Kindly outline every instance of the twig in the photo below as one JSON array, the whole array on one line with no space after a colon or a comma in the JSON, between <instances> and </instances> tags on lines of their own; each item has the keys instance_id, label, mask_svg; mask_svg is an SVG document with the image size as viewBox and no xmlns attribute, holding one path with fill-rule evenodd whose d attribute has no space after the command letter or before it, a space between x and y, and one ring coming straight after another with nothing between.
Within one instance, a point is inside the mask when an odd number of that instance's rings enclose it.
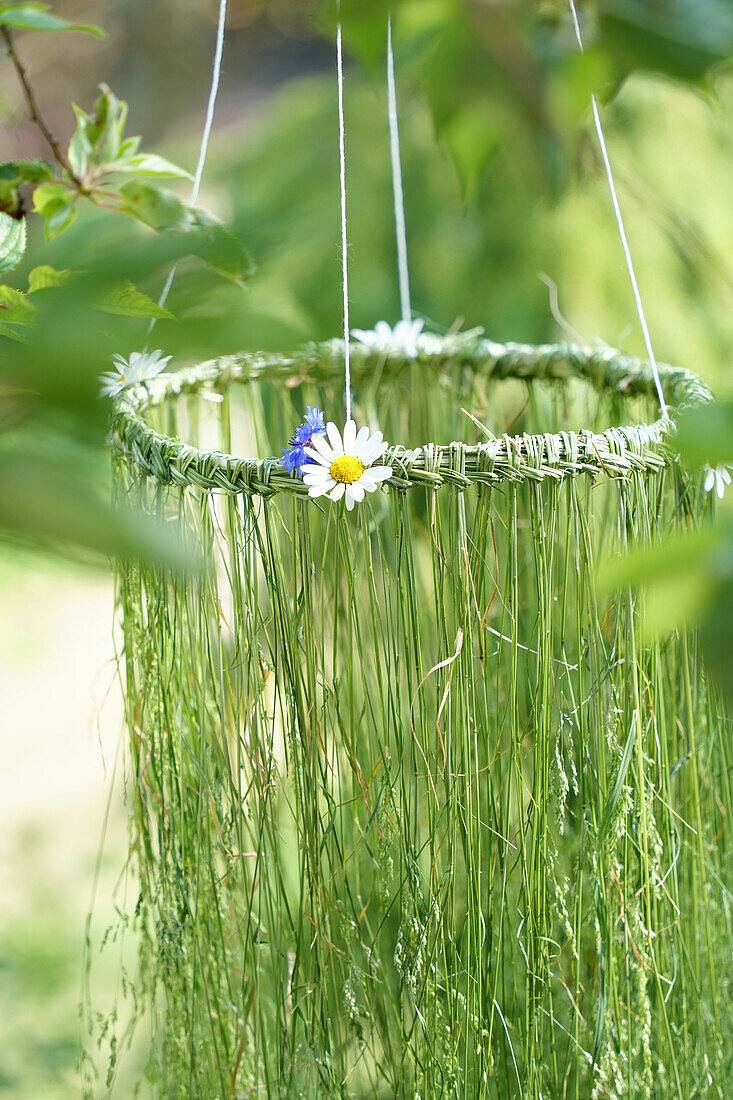
<instances>
[{"instance_id":1,"label":"twig","mask_svg":"<svg viewBox=\"0 0 733 1100\"><path fill-rule=\"evenodd\" d=\"M54 157L58 164L67 171L76 184L80 186L81 182L73 171L69 162L58 143L46 125L40 113L33 89L31 85L25 68L15 49L11 31L5 26L1 26L0 33L5 43L8 55L16 71L21 84L31 120L36 125L43 135L51 149Z\"/></svg>"}]
</instances>

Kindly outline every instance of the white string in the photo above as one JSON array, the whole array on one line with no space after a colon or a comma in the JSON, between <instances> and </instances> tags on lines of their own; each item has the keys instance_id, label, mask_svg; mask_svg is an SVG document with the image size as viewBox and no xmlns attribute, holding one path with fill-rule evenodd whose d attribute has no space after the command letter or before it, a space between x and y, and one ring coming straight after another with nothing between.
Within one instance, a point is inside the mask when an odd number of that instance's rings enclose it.
<instances>
[{"instance_id":1,"label":"white string","mask_svg":"<svg viewBox=\"0 0 733 1100\"><path fill-rule=\"evenodd\" d=\"M188 201L188 206L194 206L198 198L207 157L209 142L213 124L216 101L220 84L227 5L227 0L220 0L219 4L215 50L212 69L212 74L206 114L197 163L191 190ZM171 268L158 301L160 308L164 307L167 300L177 271L178 261L176 261ZM156 318L152 318L148 330L148 335L154 326Z\"/></svg>"},{"instance_id":2,"label":"white string","mask_svg":"<svg viewBox=\"0 0 733 1100\"><path fill-rule=\"evenodd\" d=\"M345 387L346 421L351 420L351 391L349 329L348 262L348 252L346 206L345 136L343 101L343 61L341 20L337 24L337 67L338 89L339 144L340 178L341 229L344 338ZM336 0L337 11L340 15L340 0Z\"/></svg>"},{"instance_id":3,"label":"white string","mask_svg":"<svg viewBox=\"0 0 733 1100\"><path fill-rule=\"evenodd\" d=\"M388 15L387 65L388 109L395 223L401 312L403 321L411 323L411 311L404 201L401 167L400 146L396 94L394 59L392 41L391 11Z\"/></svg>"},{"instance_id":4,"label":"white string","mask_svg":"<svg viewBox=\"0 0 733 1100\"><path fill-rule=\"evenodd\" d=\"M644 311L620 208L618 201L613 175L600 119L596 98L592 94L591 101L594 121L606 173L610 194L621 240L648 356L653 374L662 417L668 419L668 409L665 399L657 364L652 347L651 339ZM585 53L574 0L569 0L577 42L581 53Z\"/></svg>"}]
</instances>

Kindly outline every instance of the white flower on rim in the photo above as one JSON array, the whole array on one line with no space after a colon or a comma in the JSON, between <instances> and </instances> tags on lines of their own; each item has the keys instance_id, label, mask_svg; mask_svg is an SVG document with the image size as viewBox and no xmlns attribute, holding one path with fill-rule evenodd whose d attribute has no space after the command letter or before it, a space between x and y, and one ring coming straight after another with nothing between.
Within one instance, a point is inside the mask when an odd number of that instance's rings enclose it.
<instances>
[{"instance_id":1,"label":"white flower on rim","mask_svg":"<svg viewBox=\"0 0 733 1100\"><path fill-rule=\"evenodd\" d=\"M172 356L161 357L163 352L159 349L153 352L131 352L129 360L118 354L112 356L116 369L102 374L99 379L102 384L101 396L115 397L129 386L145 382L161 375L164 369L170 360Z\"/></svg>"},{"instance_id":2,"label":"white flower on rim","mask_svg":"<svg viewBox=\"0 0 733 1100\"><path fill-rule=\"evenodd\" d=\"M425 321L421 319L410 321L400 320L393 328L385 321L381 320L376 323L373 330L352 329L350 334L359 341L374 351L399 353L408 358L416 358L418 354L421 332Z\"/></svg>"},{"instance_id":3,"label":"white flower on rim","mask_svg":"<svg viewBox=\"0 0 733 1100\"><path fill-rule=\"evenodd\" d=\"M726 465L719 465L714 468L708 465L705 467L706 473L704 484L705 491L710 492L714 489L719 499L723 499L727 486L731 484L731 476L729 469Z\"/></svg>"},{"instance_id":4,"label":"white flower on rim","mask_svg":"<svg viewBox=\"0 0 733 1100\"><path fill-rule=\"evenodd\" d=\"M352 510L356 502L361 502L367 492L374 493L380 484L392 475L392 467L372 464L388 450L381 431L371 433L366 425L357 432L355 421L349 420L345 425L342 436L334 422L326 423L326 436L313 436L305 452L310 460L301 467L304 483L308 486L309 494L313 498L326 495L335 502L344 497L347 509Z\"/></svg>"}]
</instances>

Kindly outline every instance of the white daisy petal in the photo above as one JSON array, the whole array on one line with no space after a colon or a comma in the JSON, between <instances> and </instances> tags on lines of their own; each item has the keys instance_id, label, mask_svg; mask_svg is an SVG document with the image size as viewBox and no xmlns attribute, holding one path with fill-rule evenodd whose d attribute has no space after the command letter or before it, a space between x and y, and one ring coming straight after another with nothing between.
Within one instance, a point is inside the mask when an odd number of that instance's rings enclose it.
<instances>
[{"instance_id":1,"label":"white daisy petal","mask_svg":"<svg viewBox=\"0 0 733 1100\"><path fill-rule=\"evenodd\" d=\"M308 493L311 498L316 498L328 493L333 488L334 482L325 481L309 486Z\"/></svg>"},{"instance_id":2,"label":"white daisy petal","mask_svg":"<svg viewBox=\"0 0 733 1100\"><path fill-rule=\"evenodd\" d=\"M401 355L410 359L416 358L426 340L435 343L436 337L421 332L425 321L419 319L411 321L403 320L396 323L393 329L386 321L381 320L376 323L373 330L365 330L357 329L351 330L351 335L372 350L388 354Z\"/></svg>"},{"instance_id":3,"label":"white daisy petal","mask_svg":"<svg viewBox=\"0 0 733 1100\"><path fill-rule=\"evenodd\" d=\"M330 468L322 463L310 462L303 464L300 468L302 474L319 474L322 476L326 476Z\"/></svg>"},{"instance_id":4,"label":"white daisy petal","mask_svg":"<svg viewBox=\"0 0 733 1100\"><path fill-rule=\"evenodd\" d=\"M347 510L349 511L353 510L355 501L351 491L350 490L354 487L349 486L347 491L345 495L345 501Z\"/></svg>"},{"instance_id":5,"label":"white daisy petal","mask_svg":"<svg viewBox=\"0 0 733 1100\"><path fill-rule=\"evenodd\" d=\"M129 386L145 383L161 376L164 369L170 360L171 356L162 357L162 351L158 349L153 352L132 352L127 359L119 354L113 354L112 360L116 369L114 372L107 372L99 379L103 383L102 396L116 396Z\"/></svg>"},{"instance_id":6,"label":"white daisy petal","mask_svg":"<svg viewBox=\"0 0 733 1100\"><path fill-rule=\"evenodd\" d=\"M403 321L398 322L395 326L393 334L393 343L395 347L404 351L406 357L411 358L417 357L417 341L424 323L421 319L413 322Z\"/></svg>"},{"instance_id":7,"label":"white daisy petal","mask_svg":"<svg viewBox=\"0 0 733 1100\"><path fill-rule=\"evenodd\" d=\"M323 468L330 469L333 459L331 458L326 458L314 449L307 447L304 448L304 452L311 461L311 463L318 465Z\"/></svg>"},{"instance_id":8,"label":"white daisy petal","mask_svg":"<svg viewBox=\"0 0 733 1100\"><path fill-rule=\"evenodd\" d=\"M335 483L335 487L330 494L330 499L334 501L339 501L344 494L346 489L346 485L343 482Z\"/></svg>"},{"instance_id":9,"label":"white daisy petal","mask_svg":"<svg viewBox=\"0 0 733 1100\"><path fill-rule=\"evenodd\" d=\"M363 461L363 451L369 438L369 431L368 427L364 426L359 431L356 437L353 449L353 455Z\"/></svg>"},{"instance_id":10,"label":"white daisy petal","mask_svg":"<svg viewBox=\"0 0 733 1100\"><path fill-rule=\"evenodd\" d=\"M342 439L337 427L333 422L327 422L326 429L329 440L333 449L333 453L334 457L341 457L344 453L344 449Z\"/></svg>"},{"instance_id":11,"label":"white daisy petal","mask_svg":"<svg viewBox=\"0 0 733 1100\"><path fill-rule=\"evenodd\" d=\"M359 480L359 484L364 488L366 492L372 493L377 490L379 483L373 480L369 477L368 472L364 472Z\"/></svg>"},{"instance_id":12,"label":"white daisy petal","mask_svg":"<svg viewBox=\"0 0 733 1100\"><path fill-rule=\"evenodd\" d=\"M375 332L371 330L352 329L351 334L355 339L369 347L374 347L378 344L378 339Z\"/></svg>"},{"instance_id":13,"label":"white daisy petal","mask_svg":"<svg viewBox=\"0 0 733 1100\"><path fill-rule=\"evenodd\" d=\"M386 480L393 475L393 468L388 466L373 466L368 468L368 476L371 481L381 482Z\"/></svg>"},{"instance_id":14,"label":"white daisy petal","mask_svg":"<svg viewBox=\"0 0 733 1100\"><path fill-rule=\"evenodd\" d=\"M372 456L370 460L370 464L373 464L377 460L382 458L389 448L388 444L386 442L382 442L378 447L376 451L376 455L372 450Z\"/></svg>"},{"instance_id":15,"label":"white daisy petal","mask_svg":"<svg viewBox=\"0 0 733 1100\"><path fill-rule=\"evenodd\" d=\"M705 474L704 487L705 491L710 492L714 490L718 498L722 500L725 494L727 486L731 484L731 474L728 466L722 464L715 467L705 466Z\"/></svg>"},{"instance_id":16,"label":"white daisy petal","mask_svg":"<svg viewBox=\"0 0 733 1100\"><path fill-rule=\"evenodd\" d=\"M311 447L305 447L306 454L311 454L314 450L318 456L330 463L336 456L323 435L315 435L311 437Z\"/></svg>"},{"instance_id":17,"label":"white daisy petal","mask_svg":"<svg viewBox=\"0 0 733 1100\"><path fill-rule=\"evenodd\" d=\"M304 483L309 486L316 485L320 485L329 482L335 483L335 479L330 478L327 471L324 471L321 475L312 473L304 475L303 478Z\"/></svg>"},{"instance_id":18,"label":"white daisy petal","mask_svg":"<svg viewBox=\"0 0 733 1100\"><path fill-rule=\"evenodd\" d=\"M351 485L347 489L347 506L348 504L348 500L349 494L355 503L363 501L365 493L365 488L361 485L361 477L359 480Z\"/></svg>"},{"instance_id":19,"label":"white daisy petal","mask_svg":"<svg viewBox=\"0 0 733 1100\"><path fill-rule=\"evenodd\" d=\"M343 448L345 454L353 454L356 437L356 426L354 421L351 419L346 422L343 433Z\"/></svg>"},{"instance_id":20,"label":"white daisy petal","mask_svg":"<svg viewBox=\"0 0 733 1100\"><path fill-rule=\"evenodd\" d=\"M363 446L360 458L363 463L368 466L384 453L387 447L383 442L382 432L375 432Z\"/></svg>"}]
</instances>

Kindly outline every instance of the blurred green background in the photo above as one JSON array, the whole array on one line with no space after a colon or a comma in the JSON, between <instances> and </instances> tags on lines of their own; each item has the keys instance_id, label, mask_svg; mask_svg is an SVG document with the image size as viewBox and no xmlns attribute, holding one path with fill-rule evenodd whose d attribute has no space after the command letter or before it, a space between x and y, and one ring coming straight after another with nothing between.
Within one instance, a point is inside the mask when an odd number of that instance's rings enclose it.
<instances>
[{"instance_id":1,"label":"blurred green background","mask_svg":"<svg viewBox=\"0 0 733 1100\"><path fill-rule=\"evenodd\" d=\"M729 199L733 165L733 6L726 0L605 1L582 6L587 54L578 56L566 3L462 0L396 0L393 7L412 305L434 330L482 325L495 340L599 340L642 355L643 344L588 108L590 92L596 89L657 357L698 371L721 395L733 396L733 210ZM113 774L121 723L112 636L112 594L103 553L124 536L101 510L108 492L105 412L96 381L111 352L142 348L148 322L132 317L94 319L86 301L60 307L40 301L45 333L23 347L4 339L0 357L0 527L5 533L0 569L2 620L2 792L8 885L0 899L0 1097L53 1100L80 1095L78 1020L85 927L108 791L112 804L92 926L94 1007L112 1010L125 946L98 943L124 890L125 831L120 768ZM283 348L339 334L341 326L337 128L332 5L298 0L231 0L216 124L200 204L221 218L250 251L258 268L244 290L186 259L168 303L175 319L159 321L152 339L181 365L199 356L252 348ZM214 0L68 0L53 7L64 18L103 25L107 37L17 33L15 40L50 128L64 146L74 127L72 100L89 110L102 80L130 104L129 132L144 135L144 145L193 170L208 89L216 16ZM346 49L346 122L352 326L399 319L388 143L384 55L387 3L342 0ZM39 218L29 217L29 252L20 268L2 277L7 287L23 289L35 264L88 272L90 279L130 278L156 298L166 270L161 254L148 256L149 230L89 207L66 233L48 244ZM3 57L1 87L3 159L49 155L37 130L30 124L13 68ZM134 1052L117 1086L126 1097L137 1067ZM556 285L563 328L541 275ZM56 482L61 457L69 476Z\"/></svg>"}]
</instances>

